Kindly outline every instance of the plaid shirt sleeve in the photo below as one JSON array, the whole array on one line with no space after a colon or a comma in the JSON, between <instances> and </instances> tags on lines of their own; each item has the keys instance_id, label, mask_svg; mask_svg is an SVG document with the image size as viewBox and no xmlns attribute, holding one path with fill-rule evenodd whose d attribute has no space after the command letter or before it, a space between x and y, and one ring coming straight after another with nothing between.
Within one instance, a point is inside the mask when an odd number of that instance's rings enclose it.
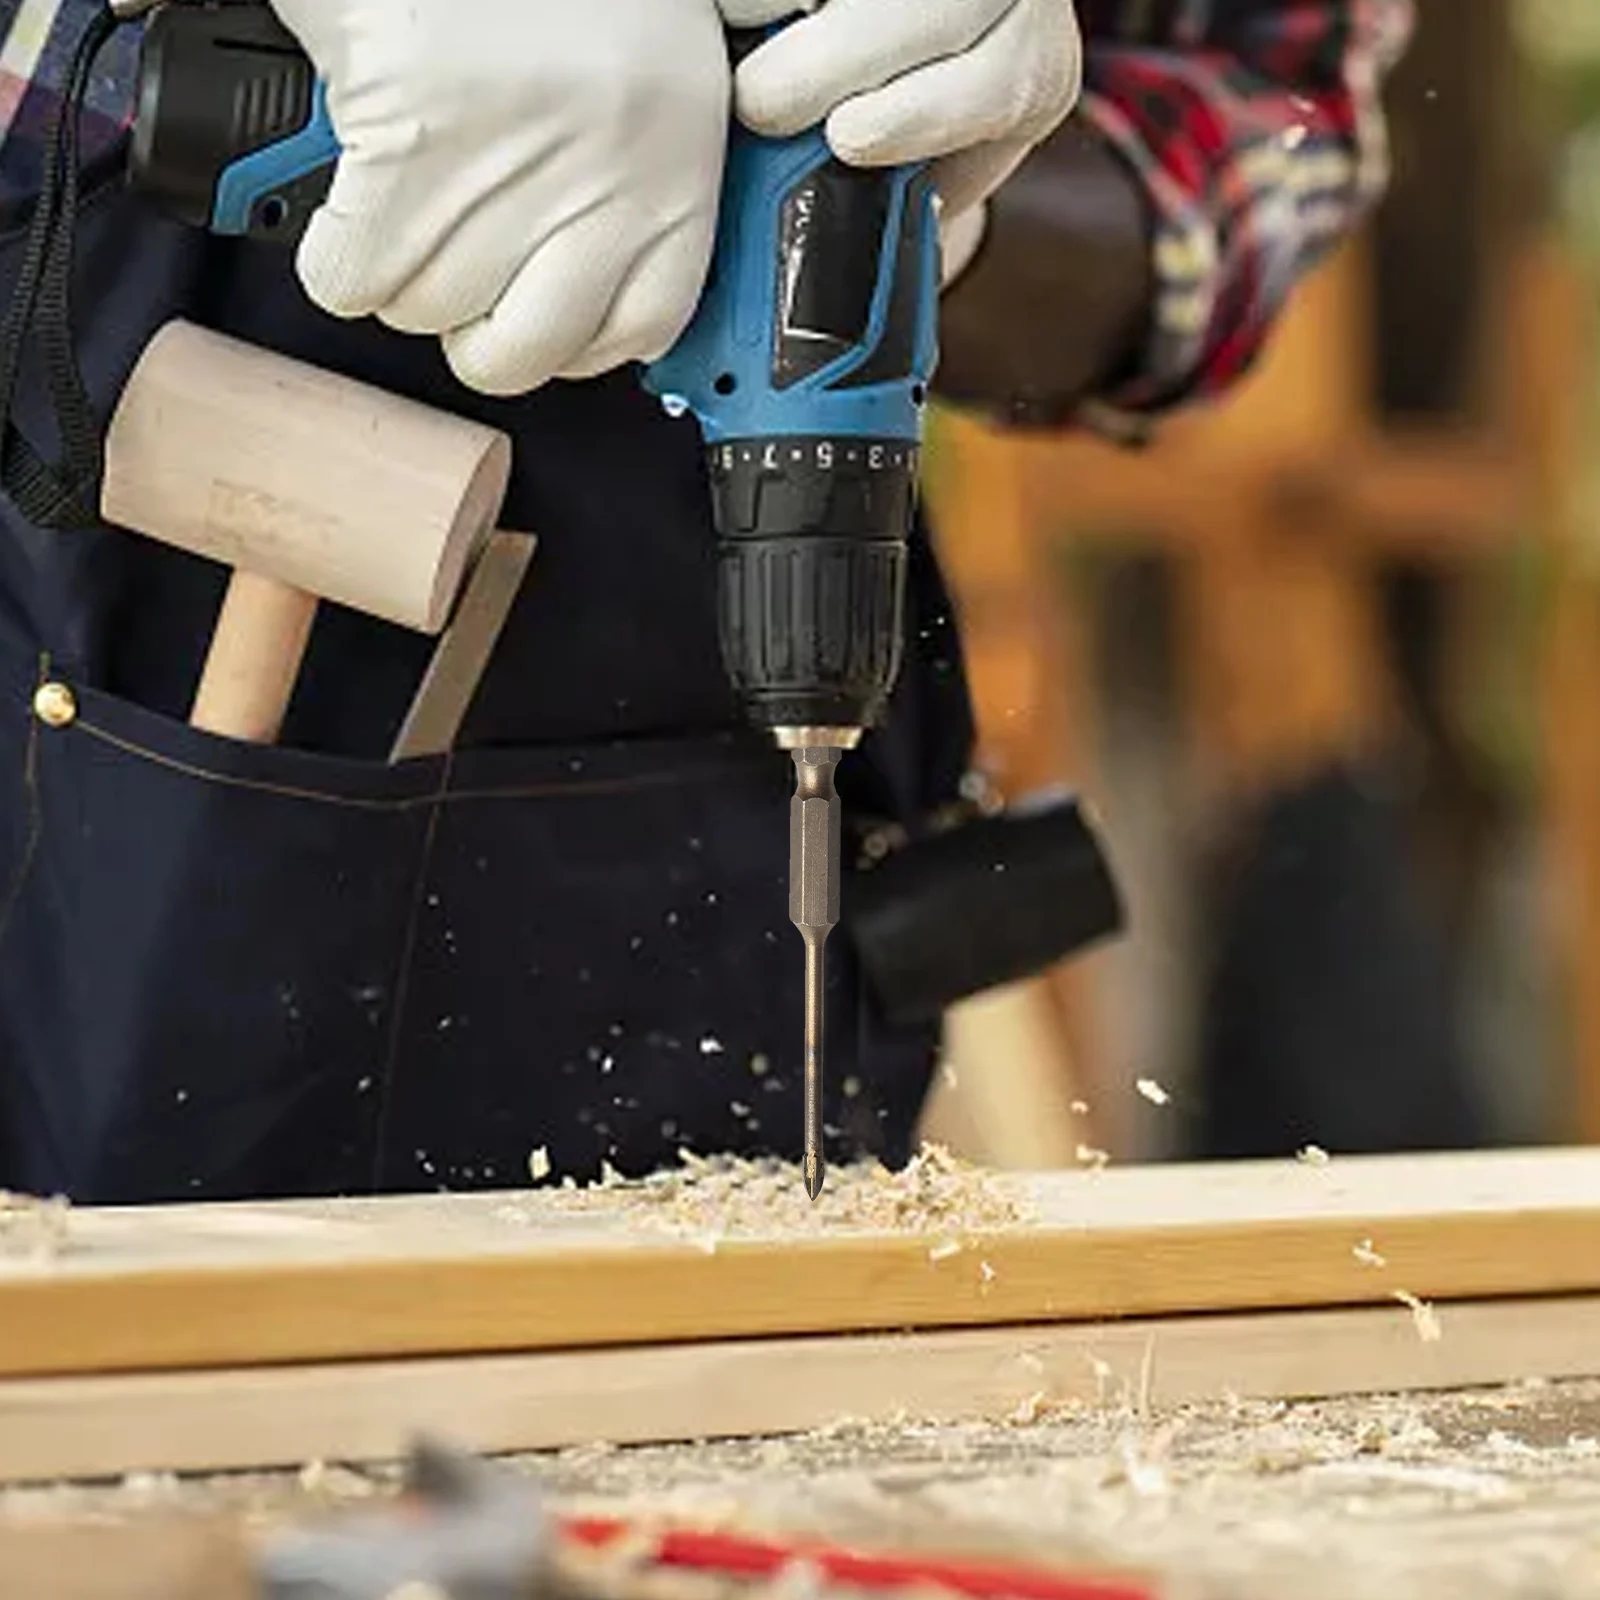
<instances>
[{"instance_id":1,"label":"plaid shirt sleeve","mask_svg":"<svg viewBox=\"0 0 1600 1600\"><path fill-rule=\"evenodd\" d=\"M1354 225L1384 190L1390 169L1380 87L1412 35L1413 0L1078 0L1087 49L1082 112L1132 165L1146 189L1156 221L1154 261L1157 290L1151 331L1135 376L1103 401L1111 411L1145 416L1224 391L1252 365L1291 289Z\"/></svg>"},{"instance_id":2,"label":"plaid shirt sleeve","mask_svg":"<svg viewBox=\"0 0 1600 1600\"><path fill-rule=\"evenodd\" d=\"M1088 50L1082 111L1138 173L1157 219L1154 259L1158 287L1151 332L1133 378L1095 407L1107 428L1224 390L1251 365L1291 289L1382 192L1389 170L1380 84L1410 38L1414 0L1077 0ZM94 0L0 0L0 207L29 193L36 180L40 138L67 58ZM83 122L87 154L109 145L127 121L135 44L127 29L100 60Z\"/></svg>"},{"instance_id":3,"label":"plaid shirt sleeve","mask_svg":"<svg viewBox=\"0 0 1600 1600\"><path fill-rule=\"evenodd\" d=\"M0 0L0 220L17 204L30 198L37 186L44 139L72 53L96 6L91 0ZM123 132L131 112L131 87L137 52L137 29L122 29L101 54L93 74L80 123L82 156L89 161L109 149Z\"/></svg>"}]
</instances>

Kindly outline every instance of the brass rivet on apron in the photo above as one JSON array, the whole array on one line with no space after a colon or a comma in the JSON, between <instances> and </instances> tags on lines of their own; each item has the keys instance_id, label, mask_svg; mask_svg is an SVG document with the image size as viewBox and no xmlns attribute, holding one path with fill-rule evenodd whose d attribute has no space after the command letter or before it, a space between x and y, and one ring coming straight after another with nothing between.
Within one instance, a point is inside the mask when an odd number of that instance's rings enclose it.
<instances>
[{"instance_id":1,"label":"brass rivet on apron","mask_svg":"<svg viewBox=\"0 0 1600 1600\"><path fill-rule=\"evenodd\" d=\"M77 717L77 702L72 690L65 684L51 680L39 686L33 698L33 712L39 721L52 728L63 728L71 724Z\"/></svg>"}]
</instances>

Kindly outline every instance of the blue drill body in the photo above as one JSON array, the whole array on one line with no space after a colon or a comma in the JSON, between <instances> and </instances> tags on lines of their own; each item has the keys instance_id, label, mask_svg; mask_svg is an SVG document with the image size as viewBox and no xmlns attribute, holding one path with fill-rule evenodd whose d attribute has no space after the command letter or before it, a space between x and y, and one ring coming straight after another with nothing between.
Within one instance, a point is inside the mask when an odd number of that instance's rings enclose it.
<instances>
[{"instance_id":1,"label":"blue drill body","mask_svg":"<svg viewBox=\"0 0 1600 1600\"><path fill-rule=\"evenodd\" d=\"M284 231L291 225L284 196L303 186L313 193L325 190L338 160L340 147L327 107L325 87L319 79L313 83L310 113L302 126L229 162L218 175L209 230L223 236L249 236L258 217L275 215L274 201L285 208Z\"/></svg>"},{"instance_id":2,"label":"blue drill body","mask_svg":"<svg viewBox=\"0 0 1600 1600\"><path fill-rule=\"evenodd\" d=\"M781 234L785 203L809 177L835 164L824 137L815 131L784 141L760 139L737 127L730 137L712 272L694 318L671 352L645 370L645 385L664 400L685 404L698 420L709 446L730 440L809 436L898 440L915 448L922 438L924 402L937 354L938 234L936 220L917 183L923 168L907 167L882 175L887 204L881 236L884 257L878 263L866 326L821 367L782 390L772 382L773 339L785 320L782 298L789 281ZM896 283L891 247L906 220L915 231L920 275L933 289L918 296L914 347L907 367L861 387L843 386L882 340ZM718 378L735 380L731 394L719 391ZM921 204L921 215L906 218L907 208ZM817 270L832 270L822 258Z\"/></svg>"},{"instance_id":3,"label":"blue drill body","mask_svg":"<svg viewBox=\"0 0 1600 1600\"><path fill-rule=\"evenodd\" d=\"M786 201L811 175L835 163L823 136L817 130L783 141L762 139L736 127L730 138L712 272L695 317L672 351L646 369L644 384L672 407L693 412L710 446L730 439L807 437L894 439L915 447L923 434L923 402L937 357L938 232L933 210L917 187L920 165L884 174L888 203L881 237L886 247L899 235L907 207L921 204L921 214L910 220L917 233L918 271L927 289L918 299L913 353L906 368L860 387L841 387L883 337L895 282L893 259L880 260L865 327L821 368L784 390L771 382L773 333L783 325L785 275L779 226ZM292 236L310 208L292 196L319 197L340 155L322 84L317 81L305 123L223 165L217 175L209 229L220 235L245 237L264 230Z\"/></svg>"}]
</instances>

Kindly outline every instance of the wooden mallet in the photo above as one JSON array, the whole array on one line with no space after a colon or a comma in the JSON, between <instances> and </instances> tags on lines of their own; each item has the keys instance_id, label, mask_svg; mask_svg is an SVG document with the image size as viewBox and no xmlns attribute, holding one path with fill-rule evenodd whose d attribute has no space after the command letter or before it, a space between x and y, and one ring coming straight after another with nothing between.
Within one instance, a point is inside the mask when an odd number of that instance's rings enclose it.
<instances>
[{"instance_id":1,"label":"wooden mallet","mask_svg":"<svg viewBox=\"0 0 1600 1600\"><path fill-rule=\"evenodd\" d=\"M319 603L325 600L433 636L449 623L462 584L493 531L508 483L512 448L505 434L178 320L165 326L145 349L123 392L108 431L102 510L107 521L233 569L189 719L193 727L238 740L271 744L281 731Z\"/></svg>"}]
</instances>

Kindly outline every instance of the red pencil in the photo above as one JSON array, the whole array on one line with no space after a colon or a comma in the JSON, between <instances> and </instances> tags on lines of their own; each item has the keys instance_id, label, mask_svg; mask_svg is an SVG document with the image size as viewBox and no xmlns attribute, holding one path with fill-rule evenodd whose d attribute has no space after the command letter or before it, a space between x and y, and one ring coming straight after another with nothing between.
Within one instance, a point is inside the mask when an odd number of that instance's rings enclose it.
<instances>
[{"instance_id":1,"label":"red pencil","mask_svg":"<svg viewBox=\"0 0 1600 1600\"><path fill-rule=\"evenodd\" d=\"M792 1564L805 1563L838 1585L867 1590L891 1590L934 1585L972 1600L1160 1600L1150 1585L1126 1575L1083 1575L1036 1565L910 1554L895 1556L859 1553L816 1541L776 1542L720 1532L671 1529L652 1534L649 1553L654 1564L755 1579L774 1576ZM561 1532L580 1543L596 1547L639 1532L633 1524L612 1518L562 1519Z\"/></svg>"}]
</instances>

